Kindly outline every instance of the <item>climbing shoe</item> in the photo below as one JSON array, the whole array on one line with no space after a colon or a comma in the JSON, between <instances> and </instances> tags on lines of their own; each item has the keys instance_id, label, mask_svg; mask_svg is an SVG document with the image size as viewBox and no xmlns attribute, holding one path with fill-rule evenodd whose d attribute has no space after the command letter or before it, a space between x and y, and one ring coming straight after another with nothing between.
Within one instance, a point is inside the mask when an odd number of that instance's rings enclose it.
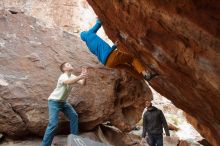
<instances>
[{"instance_id":1,"label":"climbing shoe","mask_svg":"<svg viewBox=\"0 0 220 146\"><path fill-rule=\"evenodd\" d=\"M149 73L148 73L144 75L143 76L146 81L149 81L154 78L154 77L159 75L159 74L155 72L151 72Z\"/></svg>"}]
</instances>

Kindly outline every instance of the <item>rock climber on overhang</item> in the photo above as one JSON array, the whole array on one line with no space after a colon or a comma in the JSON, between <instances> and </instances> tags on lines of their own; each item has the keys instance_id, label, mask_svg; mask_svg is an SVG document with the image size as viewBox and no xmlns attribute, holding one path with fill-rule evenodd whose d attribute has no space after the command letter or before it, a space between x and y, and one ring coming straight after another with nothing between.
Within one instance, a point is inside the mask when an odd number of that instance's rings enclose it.
<instances>
[{"instance_id":1,"label":"rock climber on overhang","mask_svg":"<svg viewBox=\"0 0 220 146\"><path fill-rule=\"evenodd\" d=\"M106 66L111 68L115 68L120 65L127 65L131 66L131 68L140 74L142 74L144 79L147 81L149 81L153 78L159 74L151 70L146 70L145 68L139 59L134 57L131 55L118 49L117 47L118 43L118 41L111 47L101 38L96 34L102 25L101 21L98 19L97 18L96 24L90 29L88 31L84 31L80 33L80 35L81 39L85 42L88 48L98 59L102 64Z\"/></svg>"}]
</instances>

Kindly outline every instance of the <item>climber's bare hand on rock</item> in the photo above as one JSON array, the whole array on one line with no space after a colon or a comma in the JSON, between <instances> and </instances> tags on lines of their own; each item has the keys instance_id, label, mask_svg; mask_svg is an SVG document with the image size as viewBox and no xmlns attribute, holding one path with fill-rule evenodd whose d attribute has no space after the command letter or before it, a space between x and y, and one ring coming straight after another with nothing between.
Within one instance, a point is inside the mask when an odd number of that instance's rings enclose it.
<instances>
[{"instance_id":1,"label":"climber's bare hand on rock","mask_svg":"<svg viewBox=\"0 0 220 146\"><path fill-rule=\"evenodd\" d=\"M119 40L117 40L117 42L116 40L114 44L117 46L118 46L119 42Z\"/></svg>"},{"instance_id":2,"label":"climber's bare hand on rock","mask_svg":"<svg viewBox=\"0 0 220 146\"><path fill-rule=\"evenodd\" d=\"M82 67L82 71L80 75L82 78L87 78L87 74L88 76L87 71L87 67Z\"/></svg>"}]
</instances>

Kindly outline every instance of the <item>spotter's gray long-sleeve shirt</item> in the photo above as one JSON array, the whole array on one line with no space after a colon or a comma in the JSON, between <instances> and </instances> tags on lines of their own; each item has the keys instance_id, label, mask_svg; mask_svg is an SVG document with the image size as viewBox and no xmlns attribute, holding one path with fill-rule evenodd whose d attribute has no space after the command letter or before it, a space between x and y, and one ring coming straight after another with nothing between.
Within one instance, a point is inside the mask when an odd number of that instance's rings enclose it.
<instances>
[{"instance_id":1,"label":"spotter's gray long-sleeve shirt","mask_svg":"<svg viewBox=\"0 0 220 146\"><path fill-rule=\"evenodd\" d=\"M143 118L143 128L142 137L144 138L146 135L146 133L151 134L162 134L163 132L163 126L165 130L167 136L170 136L169 130L166 120L162 111L153 106L151 107L144 113Z\"/></svg>"}]
</instances>

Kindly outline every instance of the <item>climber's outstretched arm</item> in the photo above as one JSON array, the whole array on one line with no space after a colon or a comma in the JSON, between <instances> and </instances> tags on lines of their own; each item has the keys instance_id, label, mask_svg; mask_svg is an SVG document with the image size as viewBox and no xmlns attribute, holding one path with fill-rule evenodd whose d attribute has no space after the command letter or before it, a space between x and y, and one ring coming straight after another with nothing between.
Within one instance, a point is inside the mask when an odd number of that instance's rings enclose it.
<instances>
[{"instance_id":1,"label":"climber's outstretched arm","mask_svg":"<svg viewBox=\"0 0 220 146\"><path fill-rule=\"evenodd\" d=\"M96 33L98 31L102 25L101 21L98 19L97 18L96 24L88 31L91 32Z\"/></svg>"}]
</instances>

